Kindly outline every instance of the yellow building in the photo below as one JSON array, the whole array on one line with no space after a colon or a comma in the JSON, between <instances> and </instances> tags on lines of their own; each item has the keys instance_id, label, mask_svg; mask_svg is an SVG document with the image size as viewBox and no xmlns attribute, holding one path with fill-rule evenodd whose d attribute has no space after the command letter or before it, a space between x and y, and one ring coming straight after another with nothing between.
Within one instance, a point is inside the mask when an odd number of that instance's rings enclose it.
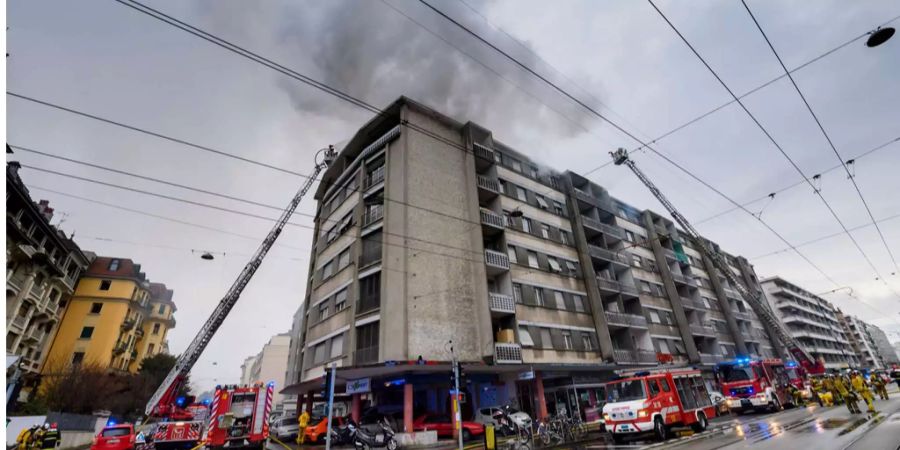
<instances>
[{"instance_id":1,"label":"yellow building","mask_svg":"<svg viewBox=\"0 0 900 450\"><path fill-rule=\"evenodd\" d=\"M168 353L166 342L167 332L175 326L174 313L177 308L172 300L173 291L161 283L150 283L150 302L149 315L145 315L142 329L143 339L139 340L137 348L140 355L147 357L160 353Z\"/></svg>"},{"instance_id":2,"label":"yellow building","mask_svg":"<svg viewBox=\"0 0 900 450\"><path fill-rule=\"evenodd\" d=\"M159 348L159 342L174 324L170 310L175 310L171 300L171 291L157 283L166 300L157 303L166 305L166 317L153 319L152 285L141 270L141 266L128 258L96 257L79 281L52 344L43 370L45 374L54 372L71 364L97 364L112 370L136 372L140 362L147 354L149 350ZM162 336L152 335L155 328ZM157 329L152 323L162 323ZM150 348L149 342L156 344Z\"/></svg>"}]
</instances>

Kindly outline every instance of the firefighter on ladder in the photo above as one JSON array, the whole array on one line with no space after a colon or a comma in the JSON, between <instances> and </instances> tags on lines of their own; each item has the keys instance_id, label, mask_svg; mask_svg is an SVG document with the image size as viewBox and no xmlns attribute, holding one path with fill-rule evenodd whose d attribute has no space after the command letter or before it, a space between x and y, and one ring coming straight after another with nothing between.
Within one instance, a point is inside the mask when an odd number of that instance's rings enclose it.
<instances>
[{"instance_id":1,"label":"firefighter on ladder","mask_svg":"<svg viewBox=\"0 0 900 450\"><path fill-rule=\"evenodd\" d=\"M867 405L869 413L875 413L874 402L873 404L874 397L871 392L862 376L858 371L854 371L851 380L852 387L863 399Z\"/></svg>"},{"instance_id":2,"label":"firefighter on ladder","mask_svg":"<svg viewBox=\"0 0 900 450\"><path fill-rule=\"evenodd\" d=\"M304 409L300 415L298 419L299 423L299 430L297 438L297 442L300 446L305 442L305 432L309 422L310 416L309 412Z\"/></svg>"}]
</instances>

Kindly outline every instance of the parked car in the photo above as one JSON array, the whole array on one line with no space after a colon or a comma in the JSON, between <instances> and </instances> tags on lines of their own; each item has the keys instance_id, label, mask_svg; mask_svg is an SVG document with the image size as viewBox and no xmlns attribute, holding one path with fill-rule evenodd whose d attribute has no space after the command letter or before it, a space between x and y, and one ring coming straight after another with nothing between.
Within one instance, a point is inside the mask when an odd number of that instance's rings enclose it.
<instances>
[{"instance_id":1,"label":"parked car","mask_svg":"<svg viewBox=\"0 0 900 450\"><path fill-rule=\"evenodd\" d=\"M420 416L414 420L413 425L414 431L437 431L438 437L447 437L453 435L453 426L450 416L446 414L436 414L428 413ZM463 440L469 440L473 437L482 435L484 432L484 426L480 423L468 421L462 421L462 428Z\"/></svg>"},{"instance_id":2,"label":"parked car","mask_svg":"<svg viewBox=\"0 0 900 450\"><path fill-rule=\"evenodd\" d=\"M511 407L494 406L480 409L476 411L473 421L484 425L493 425L500 428L498 417L502 417L504 409L512 421L519 427L525 429L531 429L532 425L532 419L528 414Z\"/></svg>"},{"instance_id":3,"label":"parked car","mask_svg":"<svg viewBox=\"0 0 900 450\"><path fill-rule=\"evenodd\" d=\"M299 422L297 417L282 417L274 420L270 425L270 432L279 440L285 441L288 440L293 440L297 438L299 431Z\"/></svg>"},{"instance_id":4,"label":"parked car","mask_svg":"<svg viewBox=\"0 0 900 450\"><path fill-rule=\"evenodd\" d=\"M94 439L92 444L89 450L132 450L135 448L136 434L133 424L119 424L105 427L101 430Z\"/></svg>"},{"instance_id":5,"label":"parked car","mask_svg":"<svg viewBox=\"0 0 900 450\"><path fill-rule=\"evenodd\" d=\"M305 433L307 442L317 443L325 441L327 428L327 417L315 417L310 420L310 424L306 429ZM340 416L331 418L337 426L343 426L345 423L345 418Z\"/></svg>"}]
</instances>

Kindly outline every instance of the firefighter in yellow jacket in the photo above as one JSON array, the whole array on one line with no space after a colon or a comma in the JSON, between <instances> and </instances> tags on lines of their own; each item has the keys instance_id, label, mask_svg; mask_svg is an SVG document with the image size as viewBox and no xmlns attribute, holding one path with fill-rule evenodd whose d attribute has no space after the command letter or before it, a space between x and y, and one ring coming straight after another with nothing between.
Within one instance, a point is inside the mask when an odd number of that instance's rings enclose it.
<instances>
[{"instance_id":1,"label":"firefighter in yellow jacket","mask_svg":"<svg viewBox=\"0 0 900 450\"><path fill-rule=\"evenodd\" d=\"M17 450L28 450L32 441L34 433L40 428L36 425L29 428L23 428L17 436L16 441L17 446Z\"/></svg>"},{"instance_id":2,"label":"firefighter in yellow jacket","mask_svg":"<svg viewBox=\"0 0 900 450\"><path fill-rule=\"evenodd\" d=\"M308 411L303 410L298 419L299 430L298 433L297 442L300 446L304 443L305 439L305 432L308 425L310 419L310 415Z\"/></svg>"},{"instance_id":3,"label":"firefighter in yellow jacket","mask_svg":"<svg viewBox=\"0 0 900 450\"><path fill-rule=\"evenodd\" d=\"M874 413L875 409L873 403L874 397L862 376L858 371L854 371L851 381L853 388L863 399L867 405L869 413Z\"/></svg>"},{"instance_id":4,"label":"firefighter in yellow jacket","mask_svg":"<svg viewBox=\"0 0 900 450\"><path fill-rule=\"evenodd\" d=\"M853 414L861 413L858 404L858 399L854 392L850 390L849 385L843 376L839 375L834 378L833 382L836 391L840 393L843 396L849 410Z\"/></svg>"},{"instance_id":5,"label":"firefighter in yellow jacket","mask_svg":"<svg viewBox=\"0 0 900 450\"><path fill-rule=\"evenodd\" d=\"M886 388L886 383L881 373L877 373L872 375L872 383L875 393L883 400L889 400L888 394Z\"/></svg>"}]
</instances>

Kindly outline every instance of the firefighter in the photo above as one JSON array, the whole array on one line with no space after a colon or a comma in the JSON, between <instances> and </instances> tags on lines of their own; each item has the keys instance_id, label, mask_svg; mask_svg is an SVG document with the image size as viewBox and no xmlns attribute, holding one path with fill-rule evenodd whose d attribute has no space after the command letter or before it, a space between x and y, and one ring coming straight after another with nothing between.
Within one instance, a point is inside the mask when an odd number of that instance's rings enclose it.
<instances>
[{"instance_id":1,"label":"firefighter","mask_svg":"<svg viewBox=\"0 0 900 450\"><path fill-rule=\"evenodd\" d=\"M45 423L42 429L42 433L40 435L40 440L35 442L35 448L42 450L54 450L61 445L61 434L59 431L56 423L49 424Z\"/></svg>"},{"instance_id":2,"label":"firefighter","mask_svg":"<svg viewBox=\"0 0 900 450\"><path fill-rule=\"evenodd\" d=\"M873 403L874 397L871 392L862 376L858 371L854 371L851 380L852 387L866 403L868 408L868 413L874 413L875 409Z\"/></svg>"},{"instance_id":3,"label":"firefighter","mask_svg":"<svg viewBox=\"0 0 900 450\"><path fill-rule=\"evenodd\" d=\"M17 436L16 441L17 446L17 450L28 450L35 432L40 428L36 425L34 425L28 428L23 428Z\"/></svg>"},{"instance_id":4,"label":"firefighter","mask_svg":"<svg viewBox=\"0 0 900 450\"><path fill-rule=\"evenodd\" d=\"M297 440L297 444L301 445L305 442L305 431L308 425L310 418L309 412L304 409L298 419L299 423L299 430Z\"/></svg>"},{"instance_id":5,"label":"firefighter","mask_svg":"<svg viewBox=\"0 0 900 450\"><path fill-rule=\"evenodd\" d=\"M831 393L832 397L832 401L834 405L841 404L844 400L841 392L836 389L834 376L831 375L824 377L823 383L824 387L827 391Z\"/></svg>"},{"instance_id":6,"label":"firefighter","mask_svg":"<svg viewBox=\"0 0 900 450\"><path fill-rule=\"evenodd\" d=\"M888 394L886 388L886 383L883 377L880 373L877 373L872 376L872 383L875 393L883 400L889 400Z\"/></svg>"},{"instance_id":7,"label":"firefighter","mask_svg":"<svg viewBox=\"0 0 900 450\"><path fill-rule=\"evenodd\" d=\"M810 388L815 399L818 403L820 407L826 406L823 401L822 394L824 394L822 382L819 377L810 377Z\"/></svg>"},{"instance_id":8,"label":"firefighter","mask_svg":"<svg viewBox=\"0 0 900 450\"><path fill-rule=\"evenodd\" d=\"M791 384L788 384L787 389L793 400L793 405L796 407L804 406L805 404L803 400L801 391Z\"/></svg>"},{"instance_id":9,"label":"firefighter","mask_svg":"<svg viewBox=\"0 0 900 450\"><path fill-rule=\"evenodd\" d=\"M839 375L835 378L833 383L837 392L843 396L849 411L853 414L857 414L861 412L858 406L858 400L854 392L849 389L849 382L841 376Z\"/></svg>"}]
</instances>

